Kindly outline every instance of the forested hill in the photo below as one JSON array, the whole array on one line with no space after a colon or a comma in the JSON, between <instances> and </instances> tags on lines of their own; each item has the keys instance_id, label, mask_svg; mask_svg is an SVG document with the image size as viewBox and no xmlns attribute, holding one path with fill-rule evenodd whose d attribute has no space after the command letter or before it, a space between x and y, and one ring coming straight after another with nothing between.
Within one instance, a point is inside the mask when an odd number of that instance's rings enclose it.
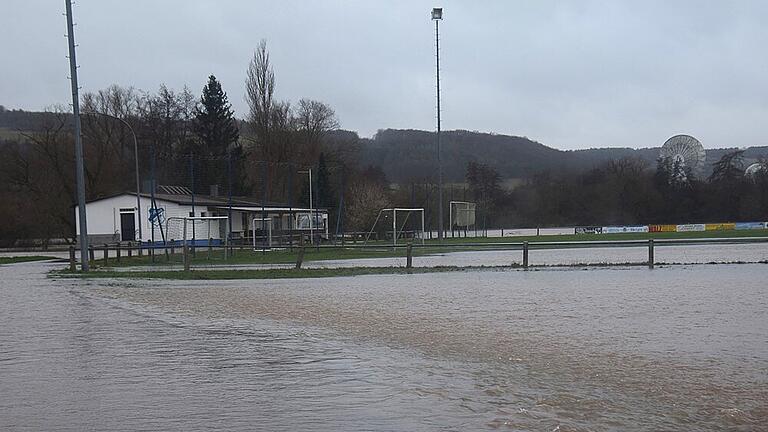
<instances>
[{"instance_id":1,"label":"forested hill","mask_svg":"<svg viewBox=\"0 0 768 432\"><path fill-rule=\"evenodd\" d=\"M442 154L445 178L448 182L458 182L464 180L467 163L473 161L486 164L494 168L502 178L526 178L541 172L577 172L592 168L607 161L624 157L634 157L644 159L653 167L659 154L659 147L638 149L624 148L606 148L565 151L558 150L524 137L456 130L442 132ZM380 131L371 139L360 139L360 165L373 165L381 167L390 182L410 182L436 178L436 145L434 131L386 129ZM17 131L37 131L52 114L46 113L0 109L0 141L18 137ZM768 157L768 147L750 147L745 152L745 162L750 163L761 157ZM337 142L349 143L357 139L357 133L339 130L331 133ZM707 167L734 148L727 149L707 149Z\"/></svg>"},{"instance_id":2,"label":"forested hill","mask_svg":"<svg viewBox=\"0 0 768 432\"><path fill-rule=\"evenodd\" d=\"M445 178L450 181L463 179L466 166L469 161L484 163L496 168L502 177L518 177L532 174L545 169L565 169L567 162L567 154L526 138L461 131L446 131L441 134L442 156ZM435 133L417 130L388 130L381 130L371 139L361 139L361 158L364 164L380 165L390 181L397 182L428 177L435 173L436 144Z\"/></svg>"},{"instance_id":3,"label":"forested hill","mask_svg":"<svg viewBox=\"0 0 768 432\"><path fill-rule=\"evenodd\" d=\"M653 166L658 158L660 147L638 149L624 148L606 148L565 151L555 149L524 137L502 135L456 130L441 133L443 167L446 181L463 181L467 163L473 161L486 164L496 169L502 178L527 178L534 174L546 171L561 172L578 172L592 168L610 160L631 157L643 159ZM436 150L435 133L426 131L386 129L380 131L371 139L361 139L361 163L381 166L390 182L408 182L436 176ZM750 147L745 153L746 162L750 162L762 156L768 156L768 147ZM731 149L707 149L707 164L710 165Z\"/></svg>"}]
</instances>

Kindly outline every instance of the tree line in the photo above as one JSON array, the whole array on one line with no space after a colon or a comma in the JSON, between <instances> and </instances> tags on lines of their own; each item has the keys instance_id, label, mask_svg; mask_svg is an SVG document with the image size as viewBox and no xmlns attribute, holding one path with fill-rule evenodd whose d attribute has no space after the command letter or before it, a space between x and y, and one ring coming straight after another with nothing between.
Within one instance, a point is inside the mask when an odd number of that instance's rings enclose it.
<instances>
[{"instance_id":1,"label":"tree line","mask_svg":"<svg viewBox=\"0 0 768 432\"><path fill-rule=\"evenodd\" d=\"M470 163L467 168L467 182L480 211L486 212L492 227L527 226L525 227L696 223L717 222L756 222L768 220L768 165L764 158L759 161L762 168L749 175L745 175L744 150L728 152L712 165L711 176L698 179L679 161L659 159L655 166L642 159L629 157L609 161L579 173L540 172L509 191L501 187L498 174L486 165Z\"/></svg>"},{"instance_id":2,"label":"tree line","mask_svg":"<svg viewBox=\"0 0 768 432\"><path fill-rule=\"evenodd\" d=\"M294 104L276 97L276 81L266 42L261 41L246 71L245 96L249 109L244 119L236 119L223 84L212 74L198 97L187 86L178 91L163 85L153 93L116 85L82 95L82 131L85 160L85 181L87 200L135 189L134 150L133 133L135 133L142 189L151 178L155 185L177 185L189 187L198 194L207 195L215 184L221 193L251 197L271 203L306 205L308 189L306 170L313 169L316 206L336 209L346 178L365 178L364 168L358 167L359 139L356 133L337 132L339 125L334 109L322 101L303 99ZM18 239L72 237L75 232L73 210L75 192L74 169L74 143L70 114L62 107L53 107L48 113L35 117L35 124L16 134L0 135L0 217L5 221L0 226L0 242L8 244Z\"/></svg>"},{"instance_id":3,"label":"tree line","mask_svg":"<svg viewBox=\"0 0 768 432\"><path fill-rule=\"evenodd\" d=\"M432 134L409 131L382 131L377 143L380 158L361 158L361 140L355 132L339 130L339 121L332 107L321 101L303 98L294 103L276 97L277 82L265 40L257 47L246 70L244 84L248 112L243 119L236 119L223 84L212 74L198 96L186 87L178 90L162 85L153 93L116 85L82 95L82 122L87 200L135 189L133 130L136 137L141 179L153 179L156 184L185 186L204 196L217 184L219 192L273 203L308 206L309 187L305 171L312 169L315 206L330 209L331 229L368 231L381 208L392 206L424 208L428 229L437 230L437 186L433 170L423 170L434 155ZM521 138L489 136L499 152L524 151L527 175L513 184L502 182L508 174L500 173L492 163L497 151L473 151L458 140L469 132L456 130L448 141L463 157L446 163L465 172L463 179L451 178L445 188L445 215L450 200L475 201L479 228L510 227L754 221L768 220L768 182L766 169L744 176L744 151L730 151L713 163L710 177L699 179L677 160L658 160L654 166L647 158L622 157L594 163L590 169L557 170L556 165L535 162L561 153ZM10 244L19 239L70 238L74 236L75 170L71 114L56 106L48 113L23 116L17 111L0 110L0 115L26 119L24 131L14 134L0 133L0 244ZM409 136L412 150L384 151L397 140L398 134ZM397 184L389 182L386 172L399 163Z\"/></svg>"}]
</instances>

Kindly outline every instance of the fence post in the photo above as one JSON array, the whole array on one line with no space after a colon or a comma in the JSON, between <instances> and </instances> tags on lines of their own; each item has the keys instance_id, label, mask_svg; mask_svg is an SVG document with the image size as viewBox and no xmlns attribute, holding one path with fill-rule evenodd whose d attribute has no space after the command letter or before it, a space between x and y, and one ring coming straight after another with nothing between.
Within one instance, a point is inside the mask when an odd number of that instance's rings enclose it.
<instances>
[{"instance_id":1,"label":"fence post","mask_svg":"<svg viewBox=\"0 0 768 432\"><path fill-rule=\"evenodd\" d=\"M300 269L302 266L305 250L305 246L302 244L299 248L297 259L295 267L296 269Z\"/></svg>"},{"instance_id":2,"label":"fence post","mask_svg":"<svg viewBox=\"0 0 768 432\"><path fill-rule=\"evenodd\" d=\"M524 241L523 244L523 268L528 268L529 264L529 246L528 241Z\"/></svg>"},{"instance_id":3,"label":"fence post","mask_svg":"<svg viewBox=\"0 0 768 432\"><path fill-rule=\"evenodd\" d=\"M648 246L648 267L653 270L655 262L654 255L654 241L653 239L649 239Z\"/></svg>"},{"instance_id":4,"label":"fence post","mask_svg":"<svg viewBox=\"0 0 768 432\"><path fill-rule=\"evenodd\" d=\"M117 243L116 248L116 257L117 263L120 263L121 261L121 244L119 243Z\"/></svg>"},{"instance_id":5,"label":"fence post","mask_svg":"<svg viewBox=\"0 0 768 432\"><path fill-rule=\"evenodd\" d=\"M184 271L190 271L190 265L189 246L185 243L183 247L183 259Z\"/></svg>"},{"instance_id":6,"label":"fence post","mask_svg":"<svg viewBox=\"0 0 768 432\"><path fill-rule=\"evenodd\" d=\"M129 242L127 251L127 255L129 258L133 256L132 255L133 247L134 247L132 242Z\"/></svg>"},{"instance_id":7,"label":"fence post","mask_svg":"<svg viewBox=\"0 0 768 432\"><path fill-rule=\"evenodd\" d=\"M74 246L71 245L69 248L69 255L70 271L74 272L76 269L75 250Z\"/></svg>"},{"instance_id":8,"label":"fence post","mask_svg":"<svg viewBox=\"0 0 768 432\"><path fill-rule=\"evenodd\" d=\"M109 252L108 245L106 244L104 244L103 251L104 255L103 258L104 262L104 266L107 266L108 264L108 256Z\"/></svg>"},{"instance_id":9,"label":"fence post","mask_svg":"<svg viewBox=\"0 0 768 432\"><path fill-rule=\"evenodd\" d=\"M164 248L164 252L166 260L166 262L170 262L170 258L169 249L167 245L165 245ZM173 248L173 246L170 247Z\"/></svg>"},{"instance_id":10,"label":"fence post","mask_svg":"<svg viewBox=\"0 0 768 432\"><path fill-rule=\"evenodd\" d=\"M95 254L93 245L89 245L88 247L89 259L91 262L95 261Z\"/></svg>"},{"instance_id":11,"label":"fence post","mask_svg":"<svg viewBox=\"0 0 768 432\"><path fill-rule=\"evenodd\" d=\"M412 268L412 243L408 242L406 250L407 252L406 268Z\"/></svg>"},{"instance_id":12,"label":"fence post","mask_svg":"<svg viewBox=\"0 0 768 432\"><path fill-rule=\"evenodd\" d=\"M211 259L212 247L212 238L210 237L209 236L207 256L207 260L209 260Z\"/></svg>"}]
</instances>

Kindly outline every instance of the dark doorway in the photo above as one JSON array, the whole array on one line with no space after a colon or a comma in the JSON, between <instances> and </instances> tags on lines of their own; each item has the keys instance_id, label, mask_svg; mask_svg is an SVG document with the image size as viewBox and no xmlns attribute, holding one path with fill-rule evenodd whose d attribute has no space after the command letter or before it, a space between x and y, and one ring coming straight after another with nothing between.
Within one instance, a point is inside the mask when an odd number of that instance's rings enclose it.
<instances>
[{"instance_id":1,"label":"dark doorway","mask_svg":"<svg viewBox=\"0 0 768 432\"><path fill-rule=\"evenodd\" d=\"M136 229L135 221L135 217L134 213L120 213L121 235L121 241L135 241Z\"/></svg>"}]
</instances>

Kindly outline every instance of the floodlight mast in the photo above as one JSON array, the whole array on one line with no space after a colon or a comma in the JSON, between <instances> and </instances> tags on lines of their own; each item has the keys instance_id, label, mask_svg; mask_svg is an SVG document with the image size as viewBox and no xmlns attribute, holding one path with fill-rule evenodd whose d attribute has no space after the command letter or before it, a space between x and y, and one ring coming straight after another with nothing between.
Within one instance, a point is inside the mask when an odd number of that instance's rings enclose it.
<instances>
[{"instance_id":1,"label":"floodlight mast","mask_svg":"<svg viewBox=\"0 0 768 432\"><path fill-rule=\"evenodd\" d=\"M71 0L65 0L66 15L67 23L67 34L69 50L70 76L72 95L73 115L75 146L76 176L77 189L79 228L80 233L79 237L80 247L81 269L84 273L89 270L88 240L85 194L84 166L80 116L77 73L77 69L73 23L72 4Z\"/></svg>"},{"instance_id":2,"label":"floodlight mast","mask_svg":"<svg viewBox=\"0 0 768 432\"><path fill-rule=\"evenodd\" d=\"M444 237L443 214L443 172L441 158L441 143L440 139L441 129L440 85L439 47L439 23L442 19L442 8L432 8L431 17L435 23L436 57L436 74L437 128L436 132L437 150L438 178L438 239L442 241Z\"/></svg>"}]
</instances>

